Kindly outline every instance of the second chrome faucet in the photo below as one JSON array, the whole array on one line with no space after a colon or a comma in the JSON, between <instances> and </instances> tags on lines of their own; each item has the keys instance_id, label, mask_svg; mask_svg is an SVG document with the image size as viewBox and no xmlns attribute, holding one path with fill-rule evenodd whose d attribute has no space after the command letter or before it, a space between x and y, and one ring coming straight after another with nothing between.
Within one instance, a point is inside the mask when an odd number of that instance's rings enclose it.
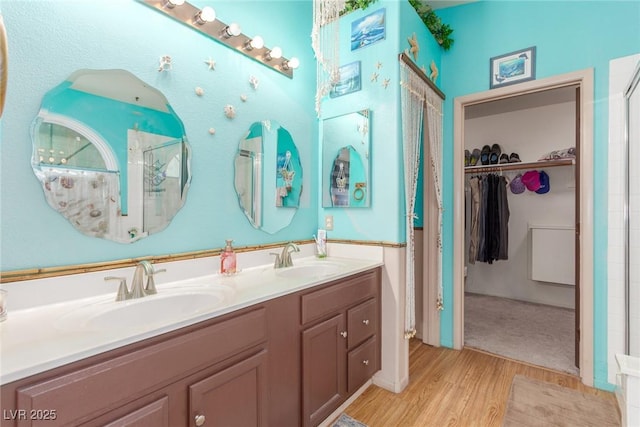
<instances>
[{"instance_id":1,"label":"second chrome faucet","mask_svg":"<svg viewBox=\"0 0 640 427\"><path fill-rule=\"evenodd\" d=\"M293 266L293 262L291 256L291 251L299 252L298 246L292 242L288 242L283 248L280 254L275 253L271 253L271 255L275 255L274 268L280 268L289 267Z\"/></svg>"},{"instance_id":2,"label":"second chrome faucet","mask_svg":"<svg viewBox=\"0 0 640 427\"><path fill-rule=\"evenodd\" d=\"M157 291L155 286L154 275L157 273L165 272L165 269L155 270L152 264L148 261L145 260L140 262L136 265L130 291L128 288L125 277L108 276L104 278L105 281L112 280L119 280L120 284L116 298L116 301L141 298L147 295L157 294ZM144 278L145 274L147 278L146 284L144 284Z\"/></svg>"}]
</instances>

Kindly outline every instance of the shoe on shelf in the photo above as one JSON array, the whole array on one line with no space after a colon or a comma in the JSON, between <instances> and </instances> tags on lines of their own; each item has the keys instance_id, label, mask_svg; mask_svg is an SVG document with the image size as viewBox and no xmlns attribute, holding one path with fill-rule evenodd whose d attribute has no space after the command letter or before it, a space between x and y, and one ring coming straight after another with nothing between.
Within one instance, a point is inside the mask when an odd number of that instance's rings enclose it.
<instances>
[{"instance_id":1,"label":"shoe on shelf","mask_svg":"<svg viewBox=\"0 0 640 427\"><path fill-rule=\"evenodd\" d=\"M490 164L498 164L501 154L502 153L501 148L499 144L493 144L491 148L489 159L490 160Z\"/></svg>"},{"instance_id":2,"label":"shoe on shelf","mask_svg":"<svg viewBox=\"0 0 640 427\"><path fill-rule=\"evenodd\" d=\"M482 165L489 165L490 161L489 157L491 153L491 147L488 145L484 145L481 151L480 160Z\"/></svg>"},{"instance_id":3,"label":"shoe on shelf","mask_svg":"<svg viewBox=\"0 0 640 427\"><path fill-rule=\"evenodd\" d=\"M505 164L510 163L510 161L509 157L506 153L502 153L499 160L499 164Z\"/></svg>"},{"instance_id":4,"label":"shoe on shelf","mask_svg":"<svg viewBox=\"0 0 640 427\"><path fill-rule=\"evenodd\" d=\"M512 163L521 162L521 159L520 159L518 154L516 153L511 153L510 157L509 158L509 163Z\"/></svg>"},{"instance_id":5,"label":"shoe on shelf","mask_svg":"<svg viewBox=\"0 0 640 427\"><path fill-rule=\"evenodd\" d=\"M477 165L479 161L481 156L481 152L480 150L476 148L471 153L469 163L470 166L475 166Z\"/></svg>"},{"instance_id":6,"label":"shoe on shelf","mask_svg":"<svg viewBox=\"0 0 640 427\"><path fill-rule=\"evenodd\" d=\"M469 150L465 149L464 153L465 157L464 160L464 165L465 167L469 166L470 162L470 157L471 155Z\"/></svg>"}]
</instances>

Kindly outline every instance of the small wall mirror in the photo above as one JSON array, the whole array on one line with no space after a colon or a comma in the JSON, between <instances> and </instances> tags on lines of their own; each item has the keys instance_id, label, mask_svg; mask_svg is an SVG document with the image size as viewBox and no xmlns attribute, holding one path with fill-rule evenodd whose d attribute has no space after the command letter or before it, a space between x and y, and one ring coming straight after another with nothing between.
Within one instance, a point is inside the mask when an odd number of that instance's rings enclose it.
<instances>
[{"instance_id":1,"label":"small wall mirror","mask_svg":"<svg viewBox=\"0 0 640 427\"><path fill-rule=\"evenodd\" d=\"M191 152L182 122L172 109L164 95L125 70L79 70L46 94L32 128L33 155L32 167L43 188L47 203L71 222L75 228L87 235L129 244L166 228L179 209L184 205L191 178L190 167Z\"/></svg>"},{"instance_id":2,"label":"small wall mirror","mask_svg":"<svg viewBox=\"0 0 640 427\"><path fill-rule=\"evenodd\" d=\"M276 122L268 120L252 124L246 135L241 139L235 161L235 188L241 208L252 225L256 228L272 234L289 225L299 206L302 191L303 173L299 153L291 134Z\"/></svg>"},{"instance_id":3,"label":"small wall mirror","mask_svg":"<svg viewBox=\"0 0 640 427\"><path fill-rule=\"evenodd\" d=\"M370 207L370 164L369 160L370 144L371 114L370 110L362 110L347 114L323 120L323 132L322 147L323 159L322 163L323 197L323 207Z\"/></svg>"}]
</instances>

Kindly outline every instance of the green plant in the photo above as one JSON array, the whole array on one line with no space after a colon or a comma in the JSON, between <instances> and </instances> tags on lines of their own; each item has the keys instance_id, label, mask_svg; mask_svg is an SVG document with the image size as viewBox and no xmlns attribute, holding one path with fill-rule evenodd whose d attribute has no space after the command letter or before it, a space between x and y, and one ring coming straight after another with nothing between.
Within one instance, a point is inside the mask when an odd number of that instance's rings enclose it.
<instances>
[{"instance_id":1,"label":"green plant","mask_svg":"<svg viewBox=\"0 0 640 427\"><path fill-rule=\"evenodd\" d=\"M442 23L441 19L437 16L430 6L421 0L408 0L411 5L416 11L423 22L435 38L438 43L446 50L450 48L454 41L451 37L453 30L449 25ZM358 9L364 9L378 0L347 0L346 2L345 9L340 13L343 15Z\"/></svg>"},{"instance_id":2,"label":"green plant","mask_svg":"<svg viewBox=\"0 0 640 427\"><path fill-rule=\"evenodd\" d=\"M347 0L346 3L345 8L341 13L341 15L345 14L358 9L365 9L371 4L377 1L378 0Z\"/></svg>"},{"instance_id":3,"label":"green plant","mask_svg":"<svg viewBox=\"0 0 640 427\"><path fill-rule=\"evenodd\" d=\"M453 30L449 25L442 23L441 19L435 13L432 8L421 0L409 0L409 2L414 8L425 25L435 38L438 43L442 46L444 50L448 50L450 48L454 41L451 37Z\"/></svg>"}]
</instances>

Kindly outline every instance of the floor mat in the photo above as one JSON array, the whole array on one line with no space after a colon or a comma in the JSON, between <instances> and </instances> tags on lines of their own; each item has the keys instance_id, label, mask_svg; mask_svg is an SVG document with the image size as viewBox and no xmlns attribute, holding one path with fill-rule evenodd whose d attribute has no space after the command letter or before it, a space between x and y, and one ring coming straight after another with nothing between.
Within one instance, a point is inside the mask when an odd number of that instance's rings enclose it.
<instances>
[{"instance_id":1,"label":"floor mat","mask_svg":"<svg viewBox=\"0 0 640 427\"><path fill-rule=\"evenodd\" d=\"M358 421L343 413L340 416L333 425L333 427L367 427L366 425Z\"/></svg>"},{"instance_id":2,"label":"floor mat","mask_svg":"<svg viewBox=\"0 0 640 427\"><path fill-rule=\"evenodd\" d=\"M520 375L516 375L513 380L503 422L502 427L527 427L550 426L579 427L620 427L620 419L616 406L610 401L594 395L563 387L559 385L540 381Z\"/></svg>"}]
</instances>

